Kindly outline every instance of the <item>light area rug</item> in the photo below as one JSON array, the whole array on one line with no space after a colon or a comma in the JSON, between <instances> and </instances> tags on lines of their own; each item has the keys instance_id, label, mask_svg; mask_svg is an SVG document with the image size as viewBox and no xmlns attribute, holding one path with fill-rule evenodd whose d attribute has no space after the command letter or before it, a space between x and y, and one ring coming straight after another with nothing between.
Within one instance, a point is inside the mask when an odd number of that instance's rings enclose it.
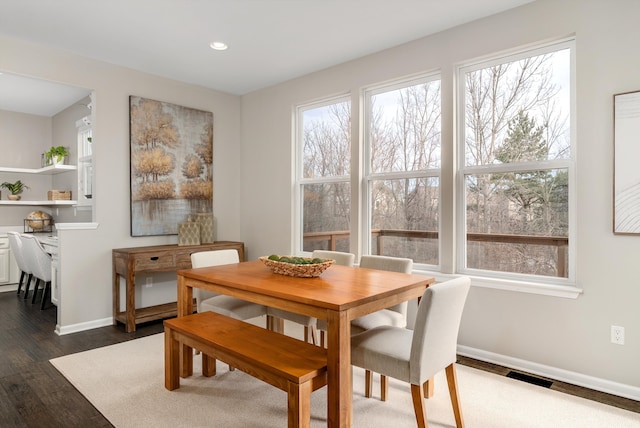
<instances>
[{"instance_id":1,"label":"light area rug","mask_svg":"<svg viewBox=\"0 0 640 428\"><path fill-rule=\"evenodd\" d=\"M238 428L287 427L287 398L285 393L238 370L230 371L225 364L218 362L216 377L206 378L201 375L201 357L194 357L194 376L181 380L180 389L169 391L164 388L163 333L152 336L62 357L50 361L115 427L211 427ZM586 427L640 427L640 414L631 412L457 364L458 379L463 415L468 428ZM388 402L379 401L379 376L374 377L374 398L364 398L364 370L353 368L353 427L416 427L408 384L390 378ZM426 400L427 416L430 427L454 427L455 423L444 372L436 376L434 397ZM327 423L326 387L312 393L311 427L324 427Z\"/></svg>"}]
</instances>

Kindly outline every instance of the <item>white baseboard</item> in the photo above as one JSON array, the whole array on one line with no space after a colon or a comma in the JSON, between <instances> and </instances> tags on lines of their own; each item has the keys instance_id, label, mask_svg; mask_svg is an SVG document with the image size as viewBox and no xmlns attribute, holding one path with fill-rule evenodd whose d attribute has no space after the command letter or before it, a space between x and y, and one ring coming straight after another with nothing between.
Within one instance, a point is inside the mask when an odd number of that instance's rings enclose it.
<instances>
[{"instance_id":1,"label":"white baseboard","mask_svg":"<svg viewBox=\"0 0 640 428\"><path fill-rule=\"evenodd\" d=\"M61 327L58 325L56 325L55 333L59 335L64 335L83 331L97 328L107 326L113 325L113 319L114 318L111 317L78 324L74 324L67 326Z\"/></svg>"},{"instance_id":2,"label":"white baseboard","mask_svg":"<svg viewBox=\"0 0 640 428\"><path fill-rule=\"evenodd\" d=\"M640 401L640 388L635 386L615 382L578 373L511 357L482 350L461 345L458 345L457 350L458 354L467 357L491 363L560 381L579 386L635 400Z\"/></svg>"}]
</instances>

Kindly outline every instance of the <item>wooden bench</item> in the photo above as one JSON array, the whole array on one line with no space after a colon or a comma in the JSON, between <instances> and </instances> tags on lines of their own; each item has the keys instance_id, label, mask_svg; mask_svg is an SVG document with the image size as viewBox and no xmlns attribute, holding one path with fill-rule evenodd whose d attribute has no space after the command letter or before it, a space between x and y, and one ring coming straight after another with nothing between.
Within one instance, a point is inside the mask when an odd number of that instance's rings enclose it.
<instances>
[{"instance_id":1,"label":"wooden bench","mask_svg":"<svg viewBox=\"0 0 640 428\"><path fill-rule=\"evenodd\" d=\"M327 381L327 365L326 350L290 337L212 312L204 312L164 321L165 333L165 387L169 390L179 389L180 375L180 343L202 351L202 372L204 376L214 376L216 371L216 358L240 370L266 382L288 393L288 427L310 427L310 397L312 392L326 385Z\"/></svg>"}]
</instances>

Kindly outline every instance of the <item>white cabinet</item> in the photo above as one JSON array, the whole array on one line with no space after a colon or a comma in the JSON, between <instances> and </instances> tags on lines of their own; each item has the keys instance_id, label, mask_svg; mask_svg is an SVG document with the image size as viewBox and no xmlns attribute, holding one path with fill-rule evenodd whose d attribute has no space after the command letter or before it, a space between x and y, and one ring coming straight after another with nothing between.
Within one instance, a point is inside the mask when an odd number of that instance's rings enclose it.
<instances>
[{"instance_id":1,"label":"white cabinet","mask_svg":"<svg viewBox=\"0 0 640 428\"><path fill-rule=\"evenodd\" d=\"M0 285L13 284L18 282L18 275L19 271L16 263L11 251L8 238L5 234L0 237Z\"/></svg>"},{"instance_id":2,"label":"white cabinet","mask_svg":"<svg viewBox=\"0 0 640 428\"><path fill-rule=\"evenodd\" d=\"M5 284L9 283L10 279L10 271L9 266L10 254L10 250L0 248L0 284Z\"/></svg>"}]
</instances>

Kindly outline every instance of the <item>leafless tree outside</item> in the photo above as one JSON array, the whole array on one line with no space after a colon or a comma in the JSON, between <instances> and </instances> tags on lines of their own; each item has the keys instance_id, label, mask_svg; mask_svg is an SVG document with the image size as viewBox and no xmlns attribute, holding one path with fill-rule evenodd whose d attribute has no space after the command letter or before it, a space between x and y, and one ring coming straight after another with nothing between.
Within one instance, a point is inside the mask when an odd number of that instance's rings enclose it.
<instances>
[{"instance_id":1,"label":"leafless tree outside","mask_svg":"<svg viewBox=\"0 0 640 428\"><path fill-rule=\"evenodd\" d=\"M465 176L467 232L479 234L502 234L567 237L568 232L568 171L564 168L538 166L545 161L570 157L569 110L559 102L561 90L554 79L554 52L471 71L465 74L465 151L462 155L467 166L509 166L490 173L472 173ZM441 83L435 80L371 95L368 107L369 196L372 236L372 252L413 258L416 263L438 264L438 233L439 228L441 147ZM348 103L337 103L326 108L324 120L304 122L304 178L348 177L351 147L350 134L351 119ZM482 269L552 276L557 274L558 257L556 248L548 245L497 243L487 239L467 243L467 266ZM348 179L304 185L304 232L349 231L350 188Z\"/></svg>"}]
</instances>

